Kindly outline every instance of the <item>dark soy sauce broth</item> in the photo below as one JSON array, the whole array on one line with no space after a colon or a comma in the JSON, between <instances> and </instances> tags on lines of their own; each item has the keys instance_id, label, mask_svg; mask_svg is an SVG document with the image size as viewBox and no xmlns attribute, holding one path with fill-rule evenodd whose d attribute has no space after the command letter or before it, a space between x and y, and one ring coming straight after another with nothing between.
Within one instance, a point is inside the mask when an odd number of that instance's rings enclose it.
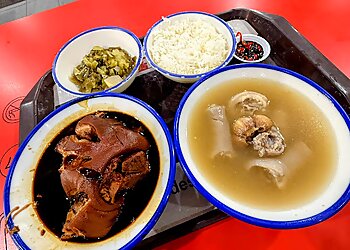
<instances>
[{"instance_id":1,"label":"dark soy sauce broth","mask_svg":"<svg viewBox=\"0 0 350 250\"><path fill-rule=\"evenodd\" d=\"M62 235L62 229L66 219L67 214L70 208L70 202L65 193L61 184L59 171L62 161L62 156L55 151L56 144L64 137L75 134L74 130L76 125L81 118L64 129L54 138L41 157L38 164L34 178L33 195L36 202L36 210L39 217L47 228L59 237ZM111 230L105 237L98 239L87 239L80 237L69 241L80 242L94 242L106 239L116 234L124 229L132 223L142 212L150 201L156 186L159 175L159 152L155 141L150 131L139 121L133 117L119 112L105 112L104 117L115 119L123 123L123 125L130 129L142 128L142 135L145 136L150 144L150 149L146 152L151 166L150 173L140 180L134 189L125 192L125 202L120 214Z\"/></svg>"}]
</instances>

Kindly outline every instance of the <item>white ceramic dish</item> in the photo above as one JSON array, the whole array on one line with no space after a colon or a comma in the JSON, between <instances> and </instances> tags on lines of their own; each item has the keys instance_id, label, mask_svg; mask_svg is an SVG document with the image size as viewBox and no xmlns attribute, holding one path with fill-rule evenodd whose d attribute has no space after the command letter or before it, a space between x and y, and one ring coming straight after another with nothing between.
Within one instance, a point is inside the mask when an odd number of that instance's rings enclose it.
<instances>
[{"instance_id":1,"label":"white ceramic dish","mask_svg":"<svg viewBox=\"0 0 350 250\"><path fill-rule=\"evenodd\" d=\"M231 215L246 222L265 227L274 228L296 228L308 226L318 223L328 218L338 212L348 201L350 197L350 170L349 166L350 158L349 150L350 146L350 121L349 117L335 99L322 88L311 80L294 72L280 67L262 64L242 64L225 67L207 75L192 86L186 93L181 101L176 115L174 128L175 148L180 162L191 181L198 190L211 202L218 208ZM208 181L196 166L196 161L191 157L187 134L187 124L193 108L202 95L218 85L227 83L227 81L234 79L242 79L246 78L254 78L271 79L289 87L299 92L318 106L330 122L334 132L338 151L338 163L334 174L330 181L328 187L313 200L299 208L277 211L265 210L245 205L220 193L216 187Z\"/></svg>"},{"instance_id":2,"label":"white ceramic dish","mask_svg":"<svg viewBox=\"0 0 350 250\"><path fill-rule=\"evenodd\" d=\"M186 19L197 20L201 20L209 23L217 29L226 39L229 50L227 55L223 62L218 67L214 68L209 71L210 72L218 68L220 68L226 65L230 62L233 57L235 51L236 43L234 32L231 27L225 21L214 15L208 13L200 12L180 12L168 16L160 20L151 27L148 31L144 39L144 46L145 56L150 65L166 77L174 81L182 83L192 83L196 81L203 76L209 72L190 75L177 74L164 69L157 65L152 58L151 54L149 49L153 42L154 36L153 38L154 31L163 27L168 22L172 22L178 20Z\"/></svg>"},{"instance_id":3,"label":"white ceramic dish","mask_svg":"<svg viewBox=\"0 0 350 250\"><path fill-rule=\"evenodd\" d=\"M110 91L115 92L122 92L129 87L135 78L142 60L142 46L140 40L131 32L123 28L112 26L106 26L104 27L100 27L88 30L77 35L67 42L59 51L54 60L52 70L53 78L57 85L65 91L76 96L84 96L90 94L80 92L78 87L70 80L74 67L79 65L84 56L89 53L94 46L100 46L105 48L112 47L120 47L128 52L132 57L136 55L136 65L128 77L111 88L95 93L108 92Z\"/></svg>"},{"instance_id":4,"label":"white ceramic dish","mask_svg":"<svg viewBox=\"0 0 350 250\"><path fill-rule=\"evenodd\" d=\"M134 221L119 233L104 240L92 243L78 243L62 241L44 225L33 206L29 206L15 217L10 216L8 225L11 229L15 225L19 227L20 231L12 235L17 246L21 249L101 249L105 250L130 248L142 239L153 227L163 210L165 206L172 188L175 172L175 160L171 137L165 122L160 117L151 107L136 98L121 94L108 93L103 95L95 95L74 100L62 106L54 111L38 124L21 145L13 161L6 181L4 197L4 207L6 216L16 206L22 207L29 203L34 201L33 192L33 180L39 160L47 145L62 129L83 116L98 111L110 111L121 112L133 116L142 122L152 134L158 146L160 162L160 170L156 186L152 196L146 207ZM43 228L47 233L40 235Z\"/></svg>"},{"instance_id":5,"label":"white ceramic dish","mask_svg":"<svg viewBox=\"0 0 350 250\"><path fill-rule=\"evenodd\" d=\"M261 45L263 49L264 53L262 57L260 59L252 61L245 60L239 57L235 54L234 53L234 57L238 60L242 62L251 63L256 63L264 61L269 55L271 51L271 48L269 43L262 37L257 35L251 34L242 34L242 37L243 41L252 41L257 43ZM240 36L237 36L236 39L237 45L240 41Z\"/></svg>"}]
</instances>

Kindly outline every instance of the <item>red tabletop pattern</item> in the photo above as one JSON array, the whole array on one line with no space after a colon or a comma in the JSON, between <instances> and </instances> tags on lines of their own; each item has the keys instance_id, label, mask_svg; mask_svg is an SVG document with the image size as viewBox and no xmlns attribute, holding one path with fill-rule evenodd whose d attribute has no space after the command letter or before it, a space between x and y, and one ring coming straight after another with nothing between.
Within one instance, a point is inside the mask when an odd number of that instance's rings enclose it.
<instances>
[{"instance_id":1,"label":"red tabletop pattern","mask_svg":"<svg viewBox=\"0 0 350 250\"><path fill-rule=\"evenodd\" d=\"M283 16L302 34L332 62L349 77L350 71L349 49L350 45L350 2L345 0L315 0L305 1L295 0L283 1L261 0L204 0L196 1L174 0L144 0L140 2L109 0L81 0L67 5L8 23L0 26L0 110L2 117L0 121L0 189L2 190L9 165L18 147L19 129L19 106L21 101L37 81L51 66L55 55L61 46L70 38L78 33L90 28L105 25L115 25L129 29L139 36L143 36L151 25L161 17L179 11L194 10L218 13L234 8L242 7L254 9ZM315 226L303 229L282 231L259 228L230 218L195 232L163 245L158 249L294 249L350 249L350 205L347 205L342 211L327 221ZM16 249L9 236L4 237L4 219L1 215L0 242L0 249ZM2 208L2 191L0 199Z\"/></svg>"}]
</instances>

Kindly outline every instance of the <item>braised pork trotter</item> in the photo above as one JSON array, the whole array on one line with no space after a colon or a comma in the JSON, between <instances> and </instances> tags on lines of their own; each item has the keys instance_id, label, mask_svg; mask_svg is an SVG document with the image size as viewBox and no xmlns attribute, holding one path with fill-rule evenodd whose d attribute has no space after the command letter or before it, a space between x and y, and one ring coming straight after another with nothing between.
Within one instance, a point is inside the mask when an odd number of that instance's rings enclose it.
<instances>
[{"instance_id":1,"label":"braised pork trotter","mask_svg":"<svg viewBox=\"0 0 350 250\"><path fill-rule=\"evenodd\" d=\"M63 160L62 165L59 170L60 174L61 183L66 194L73 203L67 215L65 223L62 230L63 234L61 240L69 240L76 237L93 238L100 238L105 236L110 230L119 215L124 202L123 191L134 188L138 181L150 172L150 165L147 158L146 152L150 146L146 138L138 132L128 128L123 124L114 119L104 118L102 113L86 116L79 121L75 128L75 135L67 136L60 140L56 147L56 151L63 155Z\"/></svg>"}]
</instances>

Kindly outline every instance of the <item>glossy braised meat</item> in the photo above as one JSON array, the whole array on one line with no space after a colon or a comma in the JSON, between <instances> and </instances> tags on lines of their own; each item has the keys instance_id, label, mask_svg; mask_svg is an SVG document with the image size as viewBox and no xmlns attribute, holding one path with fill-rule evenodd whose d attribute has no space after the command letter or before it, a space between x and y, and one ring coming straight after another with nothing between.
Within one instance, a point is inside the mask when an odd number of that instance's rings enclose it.
<instances>
[{"instance_id":1,"label":"glossy braised meat","mask_svg":"<svg viewBox=\"0 0 350 250\"><path fill-rule=\"evenodd\" d=\"M146 138L136 131L129 129L119 122L113 119L103 118L103 113L93 115L89 115L81 119L77 124L75 130L76 135L67 136L60 140L56 147L56 151L63 155L63 163L59 170L62 185L66 194L73 202L73 203L67 215L65 223L62 230L63 234L61 240L68 240L79 236L87 238L99 238L105 236L110 230L117 218L123 205L124 200L122 191L133 188L137 183L141 179L150 171L150 165L145 152L150 146Z\"/></svg>"}]
</instances>

